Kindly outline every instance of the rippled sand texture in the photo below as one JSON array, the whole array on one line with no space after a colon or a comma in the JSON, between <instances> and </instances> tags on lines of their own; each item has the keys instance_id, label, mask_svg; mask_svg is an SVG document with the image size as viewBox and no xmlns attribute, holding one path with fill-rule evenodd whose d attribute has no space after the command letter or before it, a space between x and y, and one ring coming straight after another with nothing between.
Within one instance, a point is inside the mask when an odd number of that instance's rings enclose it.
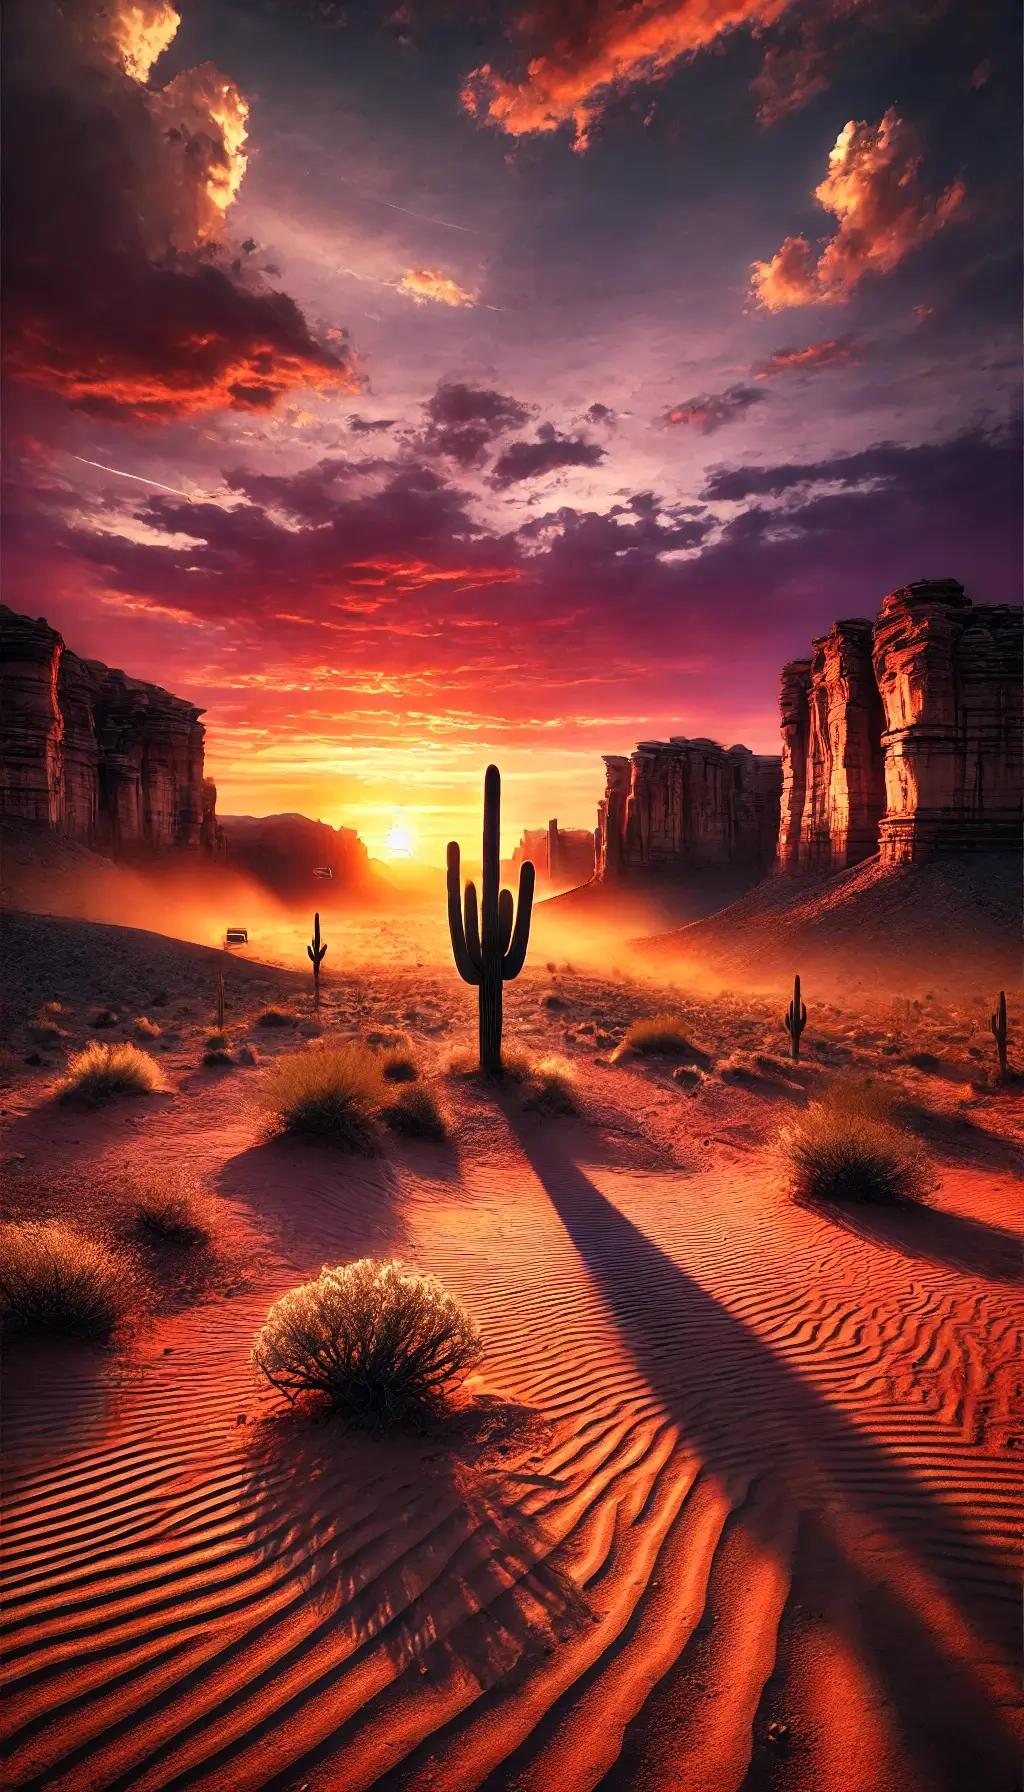
<instances>
[{"instance_id":1,"label":"rippled sand texture","mask_svg":"<svg viewBox=\"0 0 1024 1792\"><path fill-rule=\"evenodd\" d=\"M377 1787L577 1792L600 1786L697 1792L1008 1792L1015 1784L1019 1603L1013 1564L1021 1450L1021 1317L1011 1184L970 1168L945 1177L938 1210L846 1227L790 1204L766 1155L713 1150L701 1170L644 1171L602 1155L591 1130L477 1102L473 1159L446 1148L412 1148L389 1164L338 1159L311 1147L260 1144L244 1109L225 1127L221 1099L191 1100L187 1144L254 1238L255 1286L157 1322L125 1357L11 1352L6 1390L5 1714L11 1786L120 1792ZM323 1262L393 1252L439 1274L477 1313L489 1351L471 1408L448 1435L383 1441L277 1420L246 1368L251 1336L274 1294ZM132 1127L39 1120L38 1151L115 1170L134 1149L168 1162L182 1149L181 1119L165 1110Z\"/></svg>"}]
</instances>

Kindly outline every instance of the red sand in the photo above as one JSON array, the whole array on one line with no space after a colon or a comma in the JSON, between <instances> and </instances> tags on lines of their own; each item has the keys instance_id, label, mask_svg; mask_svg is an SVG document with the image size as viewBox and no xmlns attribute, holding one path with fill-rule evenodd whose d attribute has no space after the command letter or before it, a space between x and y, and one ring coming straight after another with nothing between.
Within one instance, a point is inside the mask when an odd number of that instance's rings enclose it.
<instances>
[{"instance_id":1,"label":"red sand","mask_svg":"<svg viewBox=\"0 0 1024 1792\"><path fill-rule=\"evenodd\" d=\"M82 1116L40 1105L9 1121L23 1174L175 1164L184 1148L222 1195L250 1286L156 1321L123 1358L17 1347L7 1360L5 1584L8 1784L59 1789L444 1788L838 1792L1008 1792L1015 1784L1018 1602L1012 1568L1019 1476L1022 1306L1011 1245L1019 1187L1010 1175L966 1168L946 1173L936 1210L865 1222L861 1235L791 1205L767 1156L717 1139L681 1141L692 1168L639 1169L578 1122L543 1120L464 1092L472 1155L445 1146L391 1149L389 1160L355 1160L304 1144L258 1144L258 1117L234 1084L192 1077L189 1093ZM329 1260L394 1253L438 1274L472 1306L488 1345L474 1410L447 1435L382 1441L280 1419L246 1367L251 1337L274 1295ZM593 1070L600 1096L639 1113L649 1092L639 1072Z\"/></svg>"}]
</instances>

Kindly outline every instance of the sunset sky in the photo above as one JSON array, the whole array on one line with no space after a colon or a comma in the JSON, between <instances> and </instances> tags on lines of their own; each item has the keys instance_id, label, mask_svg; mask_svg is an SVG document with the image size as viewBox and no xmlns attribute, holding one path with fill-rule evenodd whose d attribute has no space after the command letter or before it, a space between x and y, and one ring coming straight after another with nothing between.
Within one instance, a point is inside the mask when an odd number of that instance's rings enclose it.
<instances>
[{"instance_id":1,"label":"sunset sky","mask_svg":"<svg viewBox=\"0 0 1024 1792\"><path fill-rule=\"evenodd\" d=\"M920 576L957 576L982 601L1020 600L1018 11L1001 0L634 0L336 3L331 0L13 0L4 61L5 601L60 628L70 646L202 703L222 812L296 811L357 827L374 852L394 827L429 862L478 829L483 767L496 758L505 779L505 850L525 824L593 825L606 753L676 732L777 751L777 672L841 615L873 614L886 590Z\"/></svg>"}]
</instances>

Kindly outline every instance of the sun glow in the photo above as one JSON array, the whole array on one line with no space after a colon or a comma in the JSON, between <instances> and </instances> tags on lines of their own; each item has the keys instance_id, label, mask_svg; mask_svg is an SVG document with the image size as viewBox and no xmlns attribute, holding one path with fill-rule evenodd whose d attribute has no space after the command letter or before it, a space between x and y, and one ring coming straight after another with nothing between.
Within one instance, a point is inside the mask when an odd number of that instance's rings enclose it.
<instances>
[{"instance_id":1,"label":"sun glow","mask_svg":"<svg viewBox=\"0 0 1024 1792\"><path fill-rule=\"evenodd\" d=\"M412 828L400 818L396 818L386 833L384 840L384 851L389 858L410 858L414 857L415 838Z\"/></svg>"}]
</instances>

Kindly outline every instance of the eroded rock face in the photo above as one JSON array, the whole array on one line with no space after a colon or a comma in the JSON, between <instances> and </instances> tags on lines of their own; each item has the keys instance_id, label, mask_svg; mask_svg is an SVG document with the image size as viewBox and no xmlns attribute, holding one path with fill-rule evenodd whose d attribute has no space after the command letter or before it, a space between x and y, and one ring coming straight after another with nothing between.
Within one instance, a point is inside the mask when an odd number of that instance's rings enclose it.
<instances>
[{"instance_id":1,"label":"eroded rock face","mask_svg":"<svg viewBox=\"0 0 1024 1792\"><path fill-rule=\"evenodd\" d=\"M792 662L783 669L780 696L783 743L783 795L778 862L783 870L835 871L856 864L878 850L878 827L885 805L881 742L882 710L872 664L872 625L867 619L846 619L835 624L829 634L814 641L811 661Z\"/></svg>"},{"instance_id":2,"label":"eroded rock face","mask_svg":"<svg viewBox=\"0 0 1024 1792\"><path fill-rule=\"evenodd\" d=\"M781 770L782 778L778 848L778 865L785 872L799 869L801 831L806 790L809 737L809 696L811 673L811 660L787 662L781 674L780 703L782 740Z\"/></svg>"},{"instance_id":3,"label":"eroded rock face","mask_svg":"<svg viewBox=\"0 0 1024 1792\"><path fill-rule=\"evenodd\" d=\"M782 777L781 762L777 757L756 755L743 745L726 749L711 740L673 737L667 742L643 741L631 756L606 757L607 786L598 821L598 875L606 881L639 870L678 870L740 865L767 867L774 856L779 823L779 805Z\"/></svg>"},{"instance_id":4,"label":"eroded rock face","mask_svg":"<svg viewBox=\"0 0 1024 1792\"><path fill-rule=\"evenodd\" d=\"M880 827L880 851L884 863L914 863L937 852L1020 850L1022 815L1022 644L1024 621L1020 608L972 604L956 581L920 581L887 595L874 631L874 667L884 710L886 812Z\"/></svg>"},{"instance_id":5,"label":"eroded rock face","mask_svg":"<svg viewBox=\"0 0 1024 1792\"><path fill-rule=\"evenodd\" d=\"M320 891L326 899L333 889L356 890L368 875L368 851L355 829L328 825L293 812L265 817L223 816L218 824L225 846L227 859L273 889L287 896ZM315 870L331 870L331 878L320 881L313 877Z\"/></svg>"},{"instance_id":6,"label":"eroded rock face","mask_svg":"<svg viewBox=\"0 0 1024 1792\"><path fill-rule=\"evenodd\" d=\"M98 851L116 855L137 851L200 847L202 830L204 732L198 708L166 691L69 652L61 636L42 619L22 618L0 605L0 658L2 662L2 777L0 808L5 815L46 825Z\"/></svg>"},{"instance_id":7,"label":"eroded rock face","mask_svg":"<svg viewBox=\"0 0 1024 1792\"><path fill-rule=\"evenodd\" d=\"M547 892L575 887L592 880L595 868L595 834L592 830L560 828L557 819L551 819L545 828L525 830L509 861L508 875L515 878L522 863L528 861L534 865L538 887Z\"/></svg>"}]
</instances>

